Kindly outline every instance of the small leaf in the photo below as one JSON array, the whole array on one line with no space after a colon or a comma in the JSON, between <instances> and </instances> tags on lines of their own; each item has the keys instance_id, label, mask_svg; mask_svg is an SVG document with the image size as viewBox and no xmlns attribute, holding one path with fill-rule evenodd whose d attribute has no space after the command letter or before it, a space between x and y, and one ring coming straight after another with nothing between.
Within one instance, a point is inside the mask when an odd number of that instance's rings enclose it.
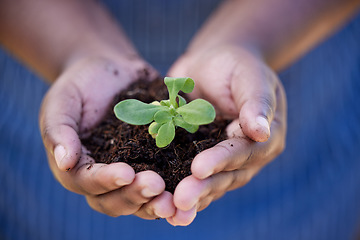
<instances>
[{"instance_id":1,"label":"small leaf","mask_svg":"<svg viewBox=\"0 0 360 240\"><path fill-rule=\"evenodd\" d=\"M170 107L171 103L170 104L170 100L161 100L160 103L160 105Z\"/></svg>"},{"instance_id":2,"label":"small leaf","mask_svg":"<svg viewBox=\"0 0 360 240\"><path fill-rule=\"evenodd\" d=\"M199 126L197 125L190 124L186 122L185 122L183 118L179 116L177 116L174 120L175 126L178 126L185 129L186 130L190 133L194 133L198 130Z\"/></svg>"},{"instance_id":3,"label":"small leaf","mask_svg":"<svg viewBox=\"0 0 360 240\"><path fill-rule=\"evenodd\" d=\"M179 105L178 103L179 107L180 107L184 105L186 105L187 102L186 101L182 96L178 95L177 98L178 96L178 101Z\"/></svg>"},{"instance_id":4,"label":"small leaf","mask_svg":"<svg viewBox=\"0 0 360 240\"><path fill-rule=\"evenodd\" d=\"M152 122L149 126L148 131L150 135L154 138L156 138L156 137L158 133L158 131L161 126L162 125L155 122Z\"/></svg>"},{"instance_id":5,"label":"small leaf","mask_svg":"<svg viewBox=\"0 0 360 240\"><path fill-rule=\"evenodd\" d=\"M186 77L185 82L183 86L180 90L184 92L185 93L191 93L193 91L195 84L193 80L194 79L189 78L187 78Z\"/></svg>"},{"instance_id":6,"label":"small leaf","mask_svg":"<svg viewBox=\"0 0 360 240\"><path fill-rule=\"evenodd\" d=\"M159 129L158 133L156 137L156 145L160 148L164 147L170 144L174 138L175 136L175 126L172 120L170 122L163 124Z\"/></svg>"},{"instance_id":7,"label":"small leaf","mask_svg":"<svg viewBox=\"0 0 360 240\"><path fill-rule=\"evenodd\" d=\"M176 112L180 114L187 123L195 125L199 125L208 124L212 122L215 118L216 113L214 108L210 103L205 100L201 99L197 99L177 109Z\"/></svg>"},{"instance_id":8,"label":"small leaf","mask_svg":"<svg viewBox=\"0 0 360 240\"><path fill-rule=\"evenodd\" d=\"M130 99L119 102L114 108L114 111L117 118L127 123L135 125L144 125L149 123L153 121L155 113L164 107L159 105L147 104L135 99Z\"/></svg>"},{"instance_id":9,"label":"small leaf","mask_svg":"<svg viewBox=\"0 0 360 240\"><path fill-rule=\"evenodd\" d=\"M168 89L170 101L172 105L176 108L177 107L176 98L180 90L184 92L185 93L191 93L194 88L194 81L190 78L178 78L166 77L165 76L164 81Z\"/></svg>"},{"instance_id":10,"label":"small leaf","mask_svg":"<svg viewBox=\"0 0 360 240\"><path fill-rule=\"evenodd\" d=\"M171 121L173 116L171 115L169 111L163 110L158 111L154 116L154 120L158 123L161 124Z\"/></svg>"}]
</instances>

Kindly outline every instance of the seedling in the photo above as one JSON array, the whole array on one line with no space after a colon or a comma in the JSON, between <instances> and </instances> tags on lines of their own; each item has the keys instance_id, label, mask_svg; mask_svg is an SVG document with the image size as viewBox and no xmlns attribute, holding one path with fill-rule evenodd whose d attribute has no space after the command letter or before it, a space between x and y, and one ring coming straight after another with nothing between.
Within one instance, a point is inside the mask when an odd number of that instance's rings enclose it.
<instances>
[{"instance_id":1,"label":"seedling","mask_svg":"<svg viewBox=\"0 0 360 240\"><path fill-rule=\"evenodd\" d=\"M187 103L185 99L178 94L180 90L185 93L189 93L193 91L194 87L194 81L190 78L179 78L165 77L164 81L167 87L169 94L169 99L167 100L156 101L148 104L135 99L128 99L120 102L114 107L114 111L117 118L129 124L136 125L145 125L150 123L148 130L152 137L156 139L156 145L160 148L167 146L172 142L175 136L175 131L176 127L181 127L191 133L195 133L198 129L200 125L208 124L215 120L215 109L210 103L202 99L197 99Z\"/></svg>"}]
</instances>

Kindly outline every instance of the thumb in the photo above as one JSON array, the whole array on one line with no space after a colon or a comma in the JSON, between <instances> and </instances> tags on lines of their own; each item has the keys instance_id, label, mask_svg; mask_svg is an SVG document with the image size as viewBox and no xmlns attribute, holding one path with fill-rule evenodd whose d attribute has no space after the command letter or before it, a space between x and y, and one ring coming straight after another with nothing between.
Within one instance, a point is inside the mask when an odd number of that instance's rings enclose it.
<instances>
[{"instance_id":1,"label":"thumb","mask_svg":"<svg viewBox=\"0 0 360 240\"><path fill-rule=\"evenodd\" d=\"M78 161L81 155L81 142L79 138L78 131L79 127L78 127L81 116L82 100L74 86L66 85L59 81L52 86L43 100L42 106L39 118L41 133L51 166L54 164L53 159L60 170L67 171L74 167Z\"/></svg>"},{"instance_id":2,"label":"thumb","mask_svg":"<svg viewBox=\"0 0 360 240\"><path fill-rule=\"evenodd\" d=\"M272 119L273 119L276 107L276 84L277 78L275 74L265 66L263 66L259 69L253 69L248 72L244 72L237 81L233 81L234 83L233 90L243 93L241 94L233 94L233 96L240 96L234 100L239 109L239 114L240 126L244 134L253 140L259 142L264 142L268 140L270 136L270 128Z\"/></svg>"},{"instance_id":3,"label":"thumb","mask_svg":"<svg viewBox=\"0 0 360 240\"><path fill-rule=\"evenodd\" d=\"M272 119L273 111L273 105L269 104L268 98L253 98L245 101L240 111L240 126L245 135L255 141L259 142L263 142L267 141L270 136L270 120Z\"/></svg>"}]
</instances>

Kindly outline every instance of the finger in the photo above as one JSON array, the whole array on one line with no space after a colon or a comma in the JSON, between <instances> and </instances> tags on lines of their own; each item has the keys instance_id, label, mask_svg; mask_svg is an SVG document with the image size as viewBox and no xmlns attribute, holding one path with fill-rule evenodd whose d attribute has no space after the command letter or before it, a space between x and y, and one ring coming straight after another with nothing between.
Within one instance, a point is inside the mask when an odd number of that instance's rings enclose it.
<instances>
[{"instance_id":1,"label":"finger","mask_svg":"<svg viewBox=\"0 0 360 240\"><path fill-rule=\"evenodd\" d=\"M52 170L55 176L62 184L65 188L76 193L84 195L96 195L105 193L116 189L129 184L133 181L135 177L135 173L133 169L128 165L124 163L116 163L108 164L96 163L92 158L87 155L82 155L77 165L71 170L67 172L60 171L57 167L53 167Z\"/></svg>"},{"instance_id":2,"label":"finger","mask_svg":"<svg viewBox=\"0 0 360 240\"><path fill-rule=\"evenodd\" d=\"M191 209L196 206L198 210L201 210L210 204L210 202L220 197L228 191L244 185L251 179L254 174L252 170L245 169L247 170L238 170L227 172L221 172L203 180L198 179L193 176L189 176L181 181L177 187L174 193L174 203L177 208L182 210L187 211Z\"/></svg>"},{"instance_id":3,"label":"finger","mask_svg":"<svg viewBox=\"0 0 360 240\"><path fill-rule=\"evenodd\" d=\"M202 195L203 196L204 196L208 194L210 190L208 187L209 186L210 178L209 178L202 180L198 179L191 175L182 180L178 185L175 190L174 195L174 203L176 208L182 211L188 211L197 206L198 202Z\"/></svg>"},{"instance_id":4,"label":"finger","mask_svg":"<svg viewBox=\"0 0 360 240\"><path fill-rule=\"evenodd\" d=\"M135 215L144 219L166 218L170 217L174 215L176 210L173 201L173 196L170 192L164 191L164 192L147 203L143 204L141 208L135 213Z\"/></svg>"},{"instance_id":5,"label":"finger","mask_svg":"<svg viewBox=\"0 0 360 240\"><path fill-rule=\"evenodd\" d=\"M247 136L253 140L259 142L263 142L267 141L270 136L270 124L269 122L271 118L273 110L264 98L262 99L251 99L245 102L242 107L240 113L240 125L244 132L246 136Z\"/></svg>"},{"instance_id":6,"label":"finger","mask_svg":"<svg viewBox=\"0 0 360 240\"><path fill-rule=\"evenodd\" d=\"M244 137L245 138L236 137L223 141L219 143L213 147L205 150L198 154L194 159L192 163L191 168L192 174L196 177L200 179L204 179L214 174L218 173L222 171L230 171L238 169L242 166L248 161L250 161L255 151L258 151L255 146L255 142L248 138Z\"/></svg>"},{"instance_id":7,"label":"finger","mask_svg":"<svg viewBox=\"0 0 360 240\"><path fill-rule=\"evenodd\" d=\"M58 167L61 171L65 171L74 167L78 161L81 155L81 143L78 134L78 127L81 111L82 102L76 90L70 86L61 86L56 88L52 87L47 94L43 102L40 115L40 127L43 140L47 152L51 154L55 160ZM54 83L58 85L62 83Z\"/></svg>"},{"instance_id":8,"label":"finger","mask_svg":"<svg viewBox=\"0 0 360 240\"><path fill-rule=\"evenodd\" d=\"M105 193L116 189L132 183L135 178L135 173L133 169L128 165L124 163L113 163L111 164L99 164L89 165L87 164L77 171L74 181L77 184L85 191L89 194L93 194L96 195Z\"/></svg>"},{"instance_id":9,"label":"finger","mask_svg":"<svg viewBox=\"0 0 360 240\"><path fill-rule=\"evenodd\" d=\"M271 137L265 142L260 143L251 140L242 133L242 129L240 129L238 120L233 121L229 126L229 129L228 133L231 138L219 143L213 147L203 151L196 156L193 161L191 167L192 174L199 179L204 179L214 174L224 171L230 171L240 169L250 168L254 166L258 169L278 155L283 151L285 145L286 125L286 117L282 116L276 118L271 127L272 133ZM286 115L284 112L282 115Z\"/></svg>"},{"instance_id":10,"label":"finger","mask_svg":"<svg viewBox=\"0 0 360 240\"><path fill-rule=\"evenodd\" d=\"M69 190L74 191L74 188L79 190L81 194L86 194L97 195L106 193L130 184L134 181L135 177L135 173L133 169L128 165L124 163L100 164L86 163L77 169L73 169L68 173L63 174L68 176L63 176L62 182L67 181L64 178L67 178L71 184L76 186Z\"/></svg>"},{"instance_id":11,"label":"finger","mask_svg":"<svg viewBox=\"0 0 360 240\"><path fill-rule=\"evenodd\" d=\"M137 172L134 182L131 184L114 191L100 195L94 196L87 196L87 200L89 205L94 209L98 211L106 214L110 216L115 216L128 215L133 214L139 210L143 204L149 202L153 198L163 192L165 188L165 184L163 180L159 175L154 172L150 171L146 171L138 173Z\"/></svg>"},{"instance_id":12,"label":"finger","mask_svg":"<svg viewBox=\"0 0 360 240\"><path fill-rule=\"evenodd\" d=\"M167 218L168 223L169 223L174 226L187 226L191 224L194 220L197 214L197 210L196 207L193 207L193 208L187 211L183 211L179 209L177 209L175 215L172 217Z\"/></svg>"},{"instance_id":13,"label":"finger","mask_svg":"<svg viewBox=\"0 0 360 240\"><path fill-rule=\"evenodd\" d=\"M270 136L270 127L276 108L277 103L276 98L276 88L278 81L277 76L266 66L261 62L253 57L248 60L253 62L247 68L241 67L236 68L232 77L233 78L231 88L235 103L240 112L239 114L240 124L245 135L257 142L265 142Z\"/></svg>"},{"instance_id":14,"label":"finger","mask_svg":"<svg viewBox=\"0 0 360 240\"><path fill-rule=\"evenodd\" d=\"M174 203L177 209L175 215L167 220L169 223L175 226L178 225L185 226L190 224L194 220L197 211L200 211L204 209L213 201L221 197L228 191L242 186L249 182L253 174L248 170L237 170L235 171L218 173L204 180L199 180L192 176L190 176L181 181L175 191L174 196Z\"/></svg>"},{"instance_id":15,"label":"finger","mask_svg":"<svg viewBox=\"0 0 360 240\"><path fill-rule=\"evenodd\" d=\"M202 180L198 179L191 175L182 180L178 185L175 190L174 195L174 201L175 207L184 212L192 209L197 206L199 198L200 199L202 195L203 196L209 193L205 191L209 189L207 187L209 184L210 178L209 178Z\"/></svg>"}]
</instances>

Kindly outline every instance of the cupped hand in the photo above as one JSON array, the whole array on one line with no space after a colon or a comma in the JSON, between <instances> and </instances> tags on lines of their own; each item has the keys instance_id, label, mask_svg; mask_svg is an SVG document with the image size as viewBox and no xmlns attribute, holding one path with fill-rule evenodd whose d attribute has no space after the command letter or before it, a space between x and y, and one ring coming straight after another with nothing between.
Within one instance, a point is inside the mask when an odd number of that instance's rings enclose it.
<instances>
[{"instance_id":1,"label":"cupped hand","mask_svg":"<svg viewBox=\"0 0 360 240\"><path fill-rule=\"evenodd\" d=\"M203 98L211 102L217 110L217 115L234 120L227 127L228 139L207 150L203 151L194 158L191 168L192 174L180 182L174 193L174 203L177 211L174 216L167 218L168 222L173 225L189 225L194 219L197 212L203 210L213 201L224 195L228 191L242 187L247 183L268 163L282 152L285 144L287 111L286 106L286 96L282 85L276 74L270 69L259 55L249 49L230 46L226 46L203 52L189 52L183 55L173 66L169 71L169 75L179 77L184 76L193 78L195 82L195 90L190 97L196 98Z\"/></svg>"},{"instance_id":2,"label":"cupped hand","mask_svg":"<svg viewBox=\"0 0 360 240\"><path fill-rule=\"evenodd\" d=\"M91 57L76 61L69 65L50 88L43 101L40 116L40 127L51 170L60 183L69 190L85 196L89 204L93 209L111 216L127 215L133 214L146 219L152 219L160 217L164 218L172 216L175 211L172 194L164 191L165 184L162 178L154 172L147 171L136 174L130 166L124 163L102 164L94 162L81 144L80 137L85 135L100 121L116 94L130 83L140 77L153 78L157 73L142 60L138 59L131 60L119 58L112 59L97 57Z\"/></svg>"}]
</instances>

